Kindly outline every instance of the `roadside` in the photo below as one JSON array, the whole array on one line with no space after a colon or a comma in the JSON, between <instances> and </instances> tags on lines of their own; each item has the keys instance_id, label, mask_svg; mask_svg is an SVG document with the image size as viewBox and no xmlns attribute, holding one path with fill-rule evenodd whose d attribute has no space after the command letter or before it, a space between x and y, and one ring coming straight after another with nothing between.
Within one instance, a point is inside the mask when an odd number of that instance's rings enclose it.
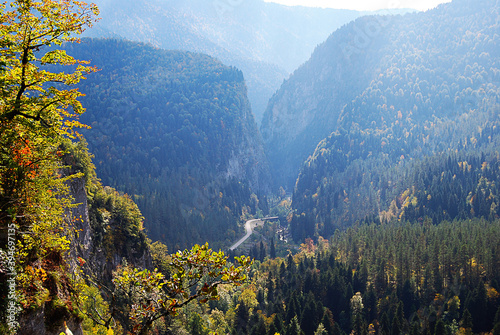
<instances>
[{"instance_id":1,"label":"roadside","mask_svg":"<svg viewBox=\"0 0 500 335\"><path fill-rule=\"evenodd\" d=\"M254 229L260 226L263 226L265 221L267 220L271 220L278 219L278 217L265 217L267 218L257 219L253 219L249 220L245 223L245 227L246 235L243 237L229 248L232 252L233 251L246 241L253 233Z\"/></svg>"}]
</instances>

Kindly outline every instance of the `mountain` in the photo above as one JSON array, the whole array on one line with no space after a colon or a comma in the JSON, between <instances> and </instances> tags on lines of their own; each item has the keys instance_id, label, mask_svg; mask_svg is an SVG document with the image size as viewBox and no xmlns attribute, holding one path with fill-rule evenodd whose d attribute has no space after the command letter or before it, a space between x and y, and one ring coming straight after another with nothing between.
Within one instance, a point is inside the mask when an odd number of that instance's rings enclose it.
<instances>
[{"instance_id":1,"label":"mountain","mask_svg":"<svg viewBox=\"0 0 500 335\"><path fill-rule=\"evenodd\" d=\"M360 94L379 73L379 64L384 56L384 51L380 50L379 46L388 30L395 22L403 19L396 17L387 17L373 16L360 18L356 22L345 26L336 31L323 43L317 47L309 60L294 72L291 76L272 97L263 118L261 129L273 170L276 174L277 183L291 189L294 183L301 164L314 149L319 141L336 129L338 119L344 105Z\"/></svg>"},{"instance_id":2,"label":"mountain","mask_svg":"<svg viewBox=\"0 0 500 335\"><path fill-rule=\"evenodd\" d=\"M351 224L369 215L376 215L387 210L392 201L408 189L412 190L408 176L416 172L418 161L437 155L436 160L449 158L457 164L473 154L480 164L493 163L498 149L499 95L499 6L497 1L489 1L479 4L462 0L446 4L427 12L391 17L364 17L338 30L316 49L310 60L296 71L283 85L271 100L261 127L272 169L280 183L291 188L301 166L301 171L295 187L293 205L298 214L294 223L297 237L311 236L318 230L328 236L338 227ZM451 151L460 154L452 157Z\"/></svg>"},{"instance_id":3,"label":"mountain","mask_svg":"<svg viewBox=\"0 0 500 335\"><path fill-rule=\"evenodd\" d=\"M269 99L286 77L309 57L315 46L325 40L330 33L342 25L363 14L356 11L284 6L258 0L246 1L236 1L218 0L214 1L194 0L183 1L179 0L160 1L156 0L137 1L125 0L96 0L101 12L101 19L94 28L86 32L86 36L95 37L118 37L147 43L166 49L175 49L206 53L242 70L247 82L252 109L259 123Z\"/></svg>"},{"instance_id":4,"label":"mountain","mask_svg":"<svg viewBox=\"0 0 500 335\"><path fill-rule=\"evenodd\" d=\"M478 89L478 85L484 84L487 93L487 83L497 81L496 72L491 72L489 66L497 61L496 40L485 40L480 36L473 36L487 28L493 39L496 25L496 4L493 0L487 5L469 9L467 3L455 2L428 12L386 17L374 16L361 18L343 27L331 35L326 42L317 47L310 60L294 72L271 99L262 123L261 130L271 161L272 170L277 172L278 183L292 188L301 164L313 151L319 141L341 127L350 127L348 117L352 117L364 127L370 127L365 121L372 122L375 114L383 112L395 114L401 107L415 115L411 117L419 122L427 120L434 111L439 116L478 100L471 93ZM466 91L464 82L460 82L460 76L473 77L477 80L471 92ZM436 96L423 96L433 89L450 91L440 99ZM479 80L475 75L479 68L465 69L467 64L471 68L476 64L487 72ZM387 109L394 104L396 111L380 111L379 105ZM351 109L358 109L358 114L349 113ZM419 108L418 113L410 110L415 106ZM450 87L454 83L460 87ZM374 102L371 98L380 98ZM429 109L429 102L433 108Z\"/></svg>"},{"instance_id":5,"label":"mountain","mask_svg":"<svg viewBox=\"0 0 500 335\"><path fill-rule=\"evenodd\" d=\"M80 59L88 59L101 70L87 79L79 88L87 95L83 102L88 109L81 120L93 128L84 132L95 159L97 171L104 183L129 194L138 204L145 218L145 224L151 238L164 240L172 249L207 241L221 247L236 239L239 228L237 224L243 212L259 211L258 198L251 193L266 194L269 188L270 178L261 138L254 120L246 94L246 88L242 72L235 68L229 67L206 55L177 51L165 51L139 43L115 40L85 39L80 45L67 45L67 52Z\"/></svg>"}]
</instances>

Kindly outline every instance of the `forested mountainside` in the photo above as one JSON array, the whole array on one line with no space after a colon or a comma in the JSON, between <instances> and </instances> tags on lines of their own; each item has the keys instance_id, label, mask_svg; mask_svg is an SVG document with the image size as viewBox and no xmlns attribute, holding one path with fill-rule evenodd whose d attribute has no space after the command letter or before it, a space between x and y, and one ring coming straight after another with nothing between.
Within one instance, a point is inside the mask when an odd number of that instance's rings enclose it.
<instances>
[{"instance_id":1,"label":"forested mountainside","mask_svg":"<svg viewBox=\"0 0 500 335\"><path fill-rule=\"evenodd\" d=\"M317 47L310 60L294 72L270 101L261 128L271 165L279 183L292 189L301 166L321 140L331 134L334 141L344 143L342 151L356 156L362 148L371 158L382 153L389 153L391 165L404 154L406 160L440 151L449 145L457 147L479 127L483 128L498 115L488 104L495 104L498 91L499 74L498 69L498 2L486 1L479 4L466 1L454 1L427 12L387 17L362 17L334 32L325 43ZM365 147L345 149L357 143ZM377 144L372 144L368 138L376 139Z\"/></svg>"},{"instance_id":2,"label":"forested mountainside","mask_svg":"<svg viewBox=\"0 0 500 335\"><path fill-rule=\"evenodd\" d=\"M243 71L249 90L249 96L256 119L260 122L269 99L283 81L291 72L308 59L315 46L324 41L330 33L342 25L363 14L356 11L298 7L289 7L257 0L247 1L206 0L170 1L149 0L145 1L117 0L96 0L101 12L101 19L92 30L85 32L89 37L119 37L131 40L149 43L167 50L175 49L205 53L222 60L225 64L235 66Z\"/></svg>"},{"instance_id":3,"label":"forested mountainside","mask_svg":"<svg viewBox=\"0 0 500 335\"><path fill-rule=\"evenodd\" d=\"M207 241L219 246L228 246L240 233L238 222L243 213L254 213L267 205L265 200L261 202L253 193L264 194L269 190L270 177L261 139L246 96L246 87L241 71L224 65L209 56L179 51L164 51L133 42L85 39L81 44L67 46L67 52L83 59L88 59L101 70L87 79L79 88L87 94L83 101L88 110L81 119L93 128L84 132L95 159L97 170L104 183L129 194L138 204L145 218L145 226L152 238L166 241L169 246L178 248Z\"/></svg>"},{"instance_id":4,"label":"forested mountainside","mask_svg":"<svg viewBox=\"0 0 500 335\"><path fill-rule=\"evenodd\" d=\"M199 321L211 331L235 334L267 335L282 334L304 335L322 334L331 335L354 334L477 334L492 331L496 335L500 329L499 291L499 221L492 222L477 220L432 225L429 220L421 224L365 225L339 232L329 241L320 238L317 243L307 240L296 255L285 258L269 259L254 268L249 285L237 291L224 292L220 301L211 303L212 312ZM176 330L186 327L192 334L195 317L203 312L199 309L188 314L183 325L178 324Z\"/></svg>"},{"instance_id":5,"label":"forested mountainside","mask_svg":"<svg viewBox=\"0 0 500 335\"><path fill-rule=\"evenodd\" d=\"M360 89L337 113L333 132L329 132L304 164L293 194L294 211L290 211L290 200L283 189L269 201L258 193L267 193L270 182L262 144L250 109L242 72L205 55L181 51L164 51L143 44L113 40L88 40L56 50L64 42L80 42L71 36L93 25L99 9L76 0L44 2L18 1L0 5L0 272L0 333L10 335L109 334L170 334L331 335L398 334L425 335L500 334L500 178L498 82L498 5L494 2L457 1L427 13L386 21L382 17L361 20L340 30L352 35L331 35L341 41L341 52L350 59L335 68L343 79L351 70L354 80L338 96L348 96L353 88ZM249 257L229 257L203 243L209 239L217 249L235 240L239 220L268 213L289 219L294 241L280 224L267 221L254 235ZM94 127L85 131L100 178L120 189L102 186L84 138L75 131L86 127L78 119ZM324 58L309 75L324 81L329 72ZM322 87L300 84L294 94L308 94ZM327 124L327 116L315 119L307 127ZM278 125L286 128L291 114L285 114ZM153 239L167 240L169 247L147 238L148 229ZM73 55L101 68L99 72ZM231 255L245 253L242 247Z\"/></svg>"}]
</instances>

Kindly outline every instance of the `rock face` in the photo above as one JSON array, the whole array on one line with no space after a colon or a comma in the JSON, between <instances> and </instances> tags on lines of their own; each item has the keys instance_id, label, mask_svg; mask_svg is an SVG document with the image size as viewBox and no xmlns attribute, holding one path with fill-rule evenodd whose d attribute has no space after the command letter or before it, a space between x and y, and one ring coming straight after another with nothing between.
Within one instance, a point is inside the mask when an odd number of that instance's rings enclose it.
<instances>
[{"instance_id":1,"label":"rock face","mask_svg":"<svg viewBox=\"0 0 500 335\"><path fill-rule=\"evenodd\" d=\"M327 41L317 47L309 61L296 70L283 84L271 99L263 118L262 124L260 128L276 183L281 186L286 186L290 191L293 187L301 165L314 150L318 142L330 134L336 127L342 110L346 103L350 101L360 94L368 83L376 77L376 65L382 54L375 52L351 52L349 48L356 38L359 27L366 27L379 24L380 18L372 17L363 17L348 25L341 28L329 37ZM353 67L353 64L365 64L362 69ZM379 41L371 40L370 45Z\"/></svg>"},{"instance_id":2,"label":"rock face","mask_svg":"<svg viewBox=\"0 0 500 335\"><path fill-rule=\"evenodd\" d=\"M85 182L83 178L75 178L69 182L70 195L75 199L74 203L79 205L68 210L66 214L68 219L66 223L69 227L75 227L69 233L74 240L70 247L66 260L68 265L68 269L71 273L75 273L76 269L76 260L78 256L88 260L93 247L92 238L92 230L89 218L87 196L85 188ZM40 308L20 316L19 321L20 326L18 331L18 335L58 335L65 330L63 323L65 321L69 329L76 335L83 335L81 324L81 320L72 315L65 310L59 310L55 309L47 302ZM58 285L56 295L62 301L67 301L71 298L63 285ZM69 218L81 218L81 220L72 220Z\"/></svg>"},{"instance_id":3,"label":"rock face","mask_svg":"<svg viewBox=\"0 0 500 335\"><path fill-rule=\"evenodd\" d=\"M242 103L241 113L242 117L240 123L240 141L233 146L230 157L227 162L226 172L221 175L226 181L232 178L234 178L242 182L247 182L252 190L266 194L270 192L271 180L267 158L264 151L263 142L261 135L256 125L248 100L244 99ZM243 86L241 96L246 96L246 90Z\"/></svg>"},{"instance_id":4,"label":"rock face","mask_svg":"<svg viewBox=\"0 0 500 335\"><path fill-rule=\"evenodd\" d=\"M126 224L127 213L135 210L140 214L135 206L126 196L120 195L113 189L109 187L103 187L87 175L82 177L70 179L68 183L70 194L76 206L67 210L66 216L66 222L70 229L68 233L74 236L68 236L72 241L67 259L71 273L76 271L79 257L85 260L86 264L83 268L87 275L92 275L97 280L104 284L110 282L112 277L112 271L126 259L128 263L138 268L152 269L152 261L148 249L140 238L133 241L130 248L120 250L116 245L105 244L107 237ZM85 182L95 183L93 192L118 198L118 201L109 201L105 204L102 203L102 195L90 194ZM74 154L70 153L65 158L65 166L80 165L82 163L75 161ZM120 208L119 200L124 199L132 204L131 209ZM64 174L69 175L80 171L74 168L66 170ZM100 236L103 226L105 230L104 236ZM126 214L117 214L121 209ZM146 238L142 232L139 237ZM88 174L88 170L83 173Z\"/></svg>"},{"instance_id":5,"label":"rock face","mask_svg":"<svg viewBox=\"0 0 500 335\"><path fill-rule=\"evenodd\" d=\"M138 268L152 268L152 260L148 249L135 246L134 252L123 254L117 249L110 249L98 239L93 238L100 223L90 219L89 210L93 205L93 210L103 210L93 199L89 200L85 185L85 178L75 178L69 181L70 196L74 198L74 204L79 204L66 212L69 238L73 240L65 260L67 265L66 270L71 274L76 275L79 268L76 267L79 256L86 261L83 271L95 281L103 285L109 286L112 276L112 271L126 259L128 264ZM64 322L74 335L83 335L81 320L78 316L74 306L53 306L49 300L38 309L20 316L18 335L58 335L65 331ZM58 300L69 303L71 299L71 293L72 287L67 282L57 283L55 291ZM112 220L120 220L112 218L108 223L109 227L121 224Z\"/></svg>"},{"instance_id":6,"label":"rock face","mask_svg":"<svg viewBox=\"0 0 500 335\"><path fill-rule=\"evenodd\" d=\"M62 319L58 320L55 324L49 325L46 324L46 310L44 305L43 307L28 314L23 315L19 321L20 327L17 333L19 335L59 335L65 331L65 328ZM73 317L63 319L66 323L68 328L72 331L73 335L83 335L83 331L81 327L81 320Z\"/></svg>"},{"instance_id":7,"label":"rock face","mask_svg":"<svg viewBox=\"0 0 500 335\"><path fill-rule=\"evenodd\" d=\"M70 183L70 190L71 194L74 199L74 203L79 205L71 209L70 210L69 217L82 219L74 221L75 235L75 243L72 244L72 248L70 251L70 260L76 260L78 256L86 260L90 257L93 245L91 224L89 219L88 202L84 178L75 178Z\"/></svg>"}]
</instances>

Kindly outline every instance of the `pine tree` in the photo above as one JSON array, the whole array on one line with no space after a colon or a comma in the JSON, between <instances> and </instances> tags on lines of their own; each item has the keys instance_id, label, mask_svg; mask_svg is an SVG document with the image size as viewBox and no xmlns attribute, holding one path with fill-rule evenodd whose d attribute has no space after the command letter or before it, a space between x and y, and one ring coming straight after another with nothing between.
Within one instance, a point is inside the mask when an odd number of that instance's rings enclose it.
<instances>
[{"instance_id":1,"label":"pine tree","mask_svg":"<svg viewBox=\"0 0 500 335\"><path fill-rule=\"evenodd\" d=\"M270 249L270 258L274 259L276 258L276 254L275 245L274 236L271 240Z\"/></svg>"},{"instance_id":2,"label":"pine tree","mask_svg":"<svg viewBox=\"0 0 500 335\"><path fill-rule=\"evenodd\" d=\"M389 322L389 318L386 311L382 315L380 323L380 333L383 335L388 335L390 334L390 330L391 328Z\"/></svg>"},{"instance_id":3,"label":"pine tree","mask_svg":"<svg viewBox=\"0 0 500 335\"><path fill-rule=\"evenodd\" d=\"M263 262L266 256L266 248L263 242L263 241L260 242L259 251L259 259L262 263Z\"/></svg>"},{"instance_id":4,"label":"pine tree","mask_svg":"<svg viewBox=\"0 0 500 335\"><path fill-rule=\"evenodd\" d=\"M329 335L334 333L334 329L335 323L333 319L333 315L331 311L327 308L324 308L324 312L321 321L321 323Z\"/></svg>"},{"instance_id":5,"label":"pine tree","mask_svg":"<svg viewBox=\"0 0 500 335\"><path fill-rule=\"evenodd\" d=\"M412 335L419 335L421 326L420 325L420 320L418 316L419 315L415 313L411 321L410 326L410 330L409 334Z\"/></svg>"},{"instance_id":6,"label":"pine tree","mask_svg":"<svg viewBox=\"0 0 500 335\"><path fill-rule=\"evenodd\" d=\"M443 320L440 318L437 322L435 326L434 335L445 335L447 334L446 327Z\"/></svg>"},{"instance_id":7,"label":"pine tree","mask_svg":"<svg viewBox=\"0 0 500 335\"><path fill-rule=\"evenodd\" d=\"M497 323L494 327L492 332L493 334L494 335L500 335L500 323Z\"/></svg>"},{"instance_id":8,"label":"pine tree","mask_svg":"<svg viewBox=\"0 0 500 335\"><path fill-rule=\"evenodd\" d=\"M471 334L472 332L473 324L472 317L468 309L466 308L463 313L461 323L462 327L466 330L468 334Z\"/></svg>"},{"instance_id":9,"label":"pine tree","mask_svg":"<svg viewBox=\"0 0 500 335\"><path fill-rule=\"evenodd\" d=\"M195 335L203 335L207 334L207 332L204 327L203 325L203 321L201 317L198 313L194 313L190 320L189 324L190 334Z\"/></svg>"},{"instance_id":10,"label":"pine tree","mask_svg":"<svg viewBox=\"0 0 500 335\"><path fill-rule=\"evenodd\" d=\"M300 327L297 316L296 316L294 317L293 317L288 327L287 328L285 335L304 335L304 333Z\"/></svg>"},{"instance_id":11,"label":"pine tree","mask_svg":"<svg viewBox=\"0 0 500 335\"><path fill-rule=\"evenodd\" d=\"M393 319L390 335L397 335L401 333L401 326L399 321L397 317L395 315Z\"/></svg>"},{"instance_id":12,"label":"pine tree","mask_svg":"<svg viewBox=\"0 0 500 335\"><path fill-rule=\"evenodd\" d=\"M246 334L247 332L248 323L249 319L249 311L247 307L244 303L245 302L241 301L236 310L236 313L234 322L233 327L235 330L237 334Z\"/></svg>"},{"instance_id":13,"label":"pine tree","mask_svg":"<svg viewBox=\"0 0 500 335\"><path fill-rule=\"evenodd\" d=\"M263 317L258 316L258 319L256 323L251 327L249 335L262 335L266 334L266 327L263 319L261 318Z\"/></svg>"},{"instance_id":14,"label":"pine tree","mask_svg":"<svg viewBox=\"0 0 500 335\"><path fill-rule=\"evenodd\" d=\"M322 308L317 305L321 302L316 302L313 293L309 292L306 299L304 308L303 308L301 316L301 320L300 324L302 329L306 335L313 334L317 328L322 316L323 316L322 312Z\"/></svg>"},{"instance_id":15,"label":"pine tree","mask_svg":"<svg viewBox=\"0 0 500 335\"><path fill-rule=\"evenodd\" d=\"M294 291L287 306L286 317L287 322L291 322L292 318L297 316L297 314L300 314L301 308L298 298L298 294Z\"/></svg>"},{"instance_id":16,"label":"pine tree","mask_svg":"<svg viewBox=\"0 0 500 335\"><path fill-rule=\"evenodd\" d=\"M329 335L329 334L325 328L322 323L320 323L317 329L314 333L314 335Z\"/></svg>"},{"instance_id":17,"label":"pine tree","mask_svg":"<svg viewBox=\"0 0 500 335\"><path fill-rule=\"evenodd\" d=\"M281 314L276 314L269 328L268 334L271 335L275 335L276 333L283 334L285 333L285 330L283 321L281 317Z\"/></svg>"}]
</instances>

